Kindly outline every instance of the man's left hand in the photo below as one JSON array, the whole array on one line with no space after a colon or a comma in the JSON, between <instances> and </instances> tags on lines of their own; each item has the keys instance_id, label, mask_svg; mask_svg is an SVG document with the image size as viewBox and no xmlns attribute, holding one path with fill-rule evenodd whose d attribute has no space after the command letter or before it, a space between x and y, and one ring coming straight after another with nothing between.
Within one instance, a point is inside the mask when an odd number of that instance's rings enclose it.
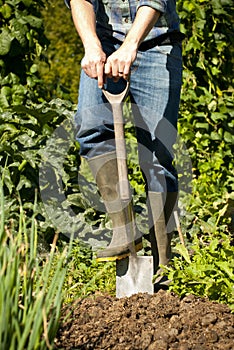
<instances>
[{"instance_id":1,"label":"man's left hand","mask_svg":"<svg viewBox=\"0 0 234 350\"><path fill-rule=\"evenodd\" d=\"M112 54L108 57L104 67L104 71L105 75L109 78L113 78L114 81L118 81L121 78L128 79L130 73L130 69L132 64L136 58L137 53L137 49L132 47L131 46L124 43L123 43L118 50L117 50Z\"/></svg>"}]
</instances>

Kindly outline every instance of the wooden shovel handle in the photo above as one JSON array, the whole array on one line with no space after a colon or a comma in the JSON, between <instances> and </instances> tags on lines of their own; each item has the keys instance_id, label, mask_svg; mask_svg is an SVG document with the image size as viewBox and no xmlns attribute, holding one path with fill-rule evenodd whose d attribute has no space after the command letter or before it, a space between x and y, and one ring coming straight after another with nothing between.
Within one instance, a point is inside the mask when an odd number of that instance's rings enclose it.
<instances>
[{"instance_id":1,"label":"wooden shovel handle","mask_svg":"<svg viewBox=\"0 0 234 350\"><path fill-rule=\"evenodd\" d=\"M127 81L126 88L119 94L113 94L104 89L103 88L103 92L108 101L111 105L113 113L114 126L116 147L117 163L119 180L119 184L120 196L122 200L126 200L131 201L130 188L128 178L127 160L126 147L124 133L124 125L122 109L122 102L126 96L129 88L129 81Z\"/></svg>"},{"instance_id":2,"label":"wooden shovel handle","mask_svg":"<svg viewBox=\"0 0 234 350\"><path fill-rule=\"evenodd\" d=\"M103 87L102 91L108 101L111 105L116 104L121 104L126 96L128 92L130 84L130 82L128 81L126 81L126 86L124 90L121 93L117 94L113 94L108 91L104 88Z\"/></svg>"}]
</instances>

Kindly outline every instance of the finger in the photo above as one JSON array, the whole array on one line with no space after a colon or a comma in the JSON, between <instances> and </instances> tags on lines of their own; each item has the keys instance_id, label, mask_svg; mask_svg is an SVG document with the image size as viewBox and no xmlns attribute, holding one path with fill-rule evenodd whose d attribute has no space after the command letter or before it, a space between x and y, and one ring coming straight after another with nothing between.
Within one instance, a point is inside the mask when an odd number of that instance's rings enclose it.
<instances>
[{"instance_id":1,"label":"finger","mask_svg":"<svg viewBox=\"0 0 234 350\"><path fill-rule=\"evenodd\" d=\"M120 78L124 77L124 73L121 71L119 71L118 74L118 78Z\"/></svg>"},{"instance_id":2,"label":"finger","mask_svg":"<svg viewBox=\"0 0 234 350\"><path fill-rule=\"evenodd\" d=\"M81 68L84 69L85 69L86 65L86 62L84 57L81 61Z\"/></svg>"},{"instance_id":3,"label":"finger","mask_svg":"<svg viewBox=\"0 0 234 350\"><path fill-rule=\"evenodd\" d=\"M88 74L87 71L87 64L85 60L86 59L82 59L81 63L81 67L86 74Z\"/></svg>"},{"instance_id":4,"label":"finger","mask_svg":"<svg viewBox=\"0 0 234 350\"><path fill-rule=\"evenodd\" d=\"M81 63L81 66L84 71L88 76L92 77L92 78L96 76L96 70L94 66L95 65L93 65L89 62L87 60L83 59Z\"/></svg>"},{"instance_id":5,"label":"finger","mask_svg":"<svg viewBox=\"0 0 234 350\"><path fill-rule=\"evenodd\" d=\"M118 72L119 77L123 77L124 73L124 63L119 63Z\"/></svg>"},{"instance_id":6,"label":"finger","mask_svg":"<svg viewBox=\"0 0 234 350\"><path fill-rule=\"evenodd\" d=\"M98 86L100 88L102 88L104 83L104 63L99 63L98 65L97 63L96 72L97 72Z\"/></svg>"},{"instance_id":7,"label":"finger","mask_svg":"<svg viewBox=\"0 0 234 350\"><path fill-rule=\"evenodd\" d=\"M109 61L107 61L104 67L104 72L107 77L111 76L111 66Z\"/></svg>"},{"instance_id":8,"label":"finger","mask_svg":"<svg viewBox=\"0 0 234 350\"><path fill-rule=\"evenodd\" d=\"M114 77L118 77L119 75L119 66L116 62L112 61L111 64L111 69L113 78Z\"/></svg>"},{"instance_id":9,"label":"finger","mask_svg":"<svg viewBox=\"0 0 234 350\"><path fill-rule=\"evenodd\" d=\"M130 63L126 63L124 67L123 74L123 78L127 80L129 76L130 72L130 67L131 67Z\"/></svg>"},{"instance_id":10,"label":"finger","mask_svg":"<svg viewBox=\"0 0 234 350\"><path fill-rule=\"evenodd\" d=\"M118 69L119 63L118 65L118 60L111 55L107 60L105 74L109 75L107 76L110 77L118 77Z\"/></svg>"}]
</instances>

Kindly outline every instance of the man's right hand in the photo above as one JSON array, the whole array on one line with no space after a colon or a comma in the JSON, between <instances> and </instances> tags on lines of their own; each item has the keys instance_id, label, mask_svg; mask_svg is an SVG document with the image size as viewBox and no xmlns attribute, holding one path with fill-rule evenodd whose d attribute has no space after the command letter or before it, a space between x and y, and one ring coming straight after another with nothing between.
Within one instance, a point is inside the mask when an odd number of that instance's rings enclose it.
<instances>
[{"instance_id":1,"label":"man's right hand","mask_svg":"<svg viewBox=\"0 0 234 350\"><path fill-rule=\"evenodd\" d=\"M85 54L81 62L81 66L84 71L89 77L97 79L99 88L102 88L104 84L104 65L106 61L106 55L103 51L101 47L93 47L91 48L86 48L85 50Z\"/></svg>"},{"instance_id":2,"label":"man's right hand","mask_svg":"<svg viewBox=\"0 0 234 350\"><path fill-rule=\"evenodd\" d=\"M97 79L99 88L102 88L104 83L104 65L106 61L106 56L102 49L102 46L96 32L96 15L94 11L93 5L91 1L75 0L71 0L70 2L73 20L78 33L82 41L85 50L85 54L82 60L81 65L84 71L89 77Z\"/></svg>"}]
</instances>

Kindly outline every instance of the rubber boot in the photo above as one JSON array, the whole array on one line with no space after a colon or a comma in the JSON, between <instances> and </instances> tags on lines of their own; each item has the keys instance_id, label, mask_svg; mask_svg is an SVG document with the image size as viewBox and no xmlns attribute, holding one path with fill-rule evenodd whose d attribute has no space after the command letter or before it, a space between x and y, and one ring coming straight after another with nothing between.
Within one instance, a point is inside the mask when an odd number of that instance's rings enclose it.
<instances>
[{"instance_id":1,"label":"rubber boot","mask_svg":"<svg viewBox=\"0 0 234 350\"><path fill-rule=\"evenodd\" d=\"M167 233L167 227L165 217L165 208L163 194L158 192L148 192L148 200L149 204L148 206L149 210L150 226L151 226L150 233L150 238L152 249L152 254L154 257L155 281L154 279L155 291L159 289L167 289L170 282L165 276L161 276L163 270L159 265L168 265L171 258L171 241L173 233L171 232ZM169 211L167 216L169 217Z\"/></svg>"},{"instance_id":2,"label":"rubber boot","mask_svg":"<svg viewBox=\"0 0 234 350\"><path fill-rule=\"evenodd\" d=\"M172 232L175 230L176 226L175 218L174 213L177 212L177 215L179 211L178 206L178 192L167 192L164 207L164 213L165 217L166 227L167 232Z\"/></svg>"},{"instance_id":3,"label":"rubber boot","mask_svg":"<svg viewBox=\"0 0 234 350\"><path fill-rule=\"evenodd\" d=\"M102 261L110 261L124 258L142 249L142 238L134 223L134 216L131 202L124 203L124 202L120 200L119 191L119 182L117 165L116 154L115 152L111 152L92 158L88 160L89 165L105 205L108 214L111 220L113 232L110 244L103 250L97 252L97 260Z\"/></svg>"}]
</instances>

